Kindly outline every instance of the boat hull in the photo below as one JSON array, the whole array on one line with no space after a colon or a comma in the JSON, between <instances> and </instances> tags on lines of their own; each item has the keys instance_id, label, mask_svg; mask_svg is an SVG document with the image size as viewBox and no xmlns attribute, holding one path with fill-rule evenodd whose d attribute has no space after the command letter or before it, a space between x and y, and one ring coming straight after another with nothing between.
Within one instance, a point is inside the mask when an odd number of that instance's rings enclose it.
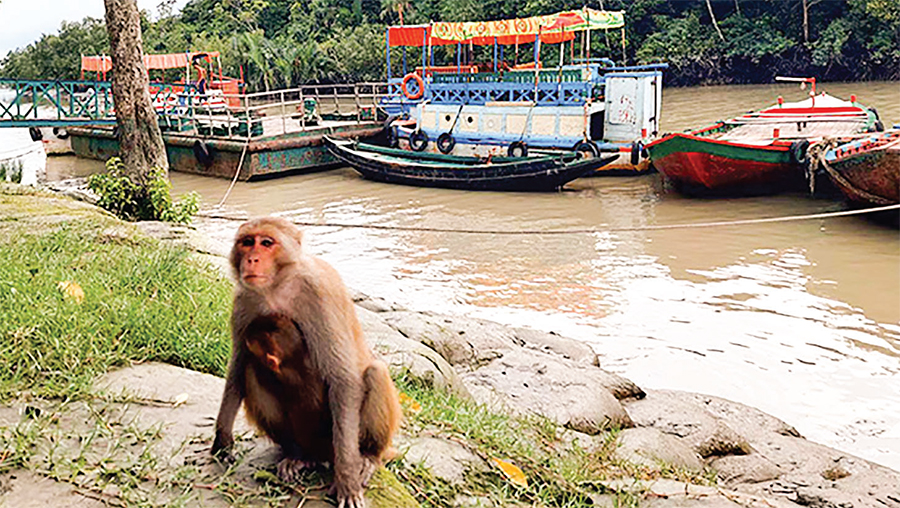
<instances>
[{"instance_id":1,"label":"boat hull","mask_svg":"<svg viewBox=\"0 0 900 508\"><path fill-rule=\"evenodd\" d=\"M677 188L690 193L705 194L731 194L748 195L769 194L801 188L804 180L803 170L792 158L790 144L750 145L704 138L696 135L678 133L666 136L647 145L652 165Z\"/></svg>"},{"instance_id":2,"label":"boat hull","mask_svg":"<svg viewBox=\"0 0 900 508\"><path fill-rule=\"evenodd\" d=\"M868 208L900 204L900 129L876 134L868 138L856 139L828 150L818 162L828 175L831 182L840 192L852 208ZM873 219L895 227L900 226L900 210L889 210L875 214Z\"/></svg>"},{"instance_id":3,"label":"boat hull","mask_svg":"<svg viewBox=\"0 0 900 508\"><path fill-rule=\"evenodd\" d=\"M164 133L163 138L171 170L182 172L232 179L240 166L239 180L245 181L250 179L280 176L293 173L318 171L340 167L343 163L331 154L324 145L323 137L331 129L335 137L372 137L382 132L383 128L380 124L371 123L349 126L313 129L299 133L258 139L247 142L225 139L205 138L187 134ZM119 143L111 128L95 127L91 128L70 128L69 133L73 151L77 156L101 160L106 160L119 154Z\"/></svg>"},{"instance_id":4,"label":"boat hull","mask_svg":"<svg viewBox=\"0 0 900 508\"><path fill-rule=\"evenodd\" d=\"M346 143L335 142L326 138L326 143L333 154L352 167L367 179L387 183L426 187L487 191L554 191L573 180L591 173L600 167L611 162L612 157L588 159L561 164L558 157L543 157L536 159L520 158L521 162L509 162L489 164L460 164L455 162L464 157L446 156L447 164L440 164L440 155L428 154L429 160L417 160L421 156L402 150L394 150L397 155L390 157L379 157L354 148ZM392 149L381 149L386 152Z\"/></svg>"}]
</instances>

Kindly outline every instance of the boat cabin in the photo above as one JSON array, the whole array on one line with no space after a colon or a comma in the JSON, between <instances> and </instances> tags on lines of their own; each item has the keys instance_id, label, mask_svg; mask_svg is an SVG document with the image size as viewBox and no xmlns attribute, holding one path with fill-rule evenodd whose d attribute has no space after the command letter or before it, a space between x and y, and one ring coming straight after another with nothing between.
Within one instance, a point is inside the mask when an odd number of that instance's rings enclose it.
<instances>
[{"instance_id":1,"label":"boat cabin","mask_svg":"<svg viewBox=\"0 0 900 508\"><path fill-rule=\"evenodd\" d=\"M579 150L598 155L601 151L625 153L628 163L637 164L641 158L639 146L631 158L632 145L647 142L658 134L662 93L662 71L667 65L617 66L610 60L590 55L590 39L592 30L610 30L624 27L623 11L602 11L586 8L537 17L481 22L435 22L428 25L388 27L386 37L390 95L382 104L390 114L409 117L409 121L396 123L395 135L415 151L429 150L464 155L498 153L523 156L530 148ZM470 55L483 46L491 47L492 61L488 64L474 62ZM398 77L394 75L390 48L402 47L402 63ZM421 48L421 59L410 69L409 47ZM531 62L518 63L522 45L534 55ZM455 62L436 62L436 53L455 56ZM545 45L558 45L559 52L542 50Z\"/></svg>"}]
</instances>

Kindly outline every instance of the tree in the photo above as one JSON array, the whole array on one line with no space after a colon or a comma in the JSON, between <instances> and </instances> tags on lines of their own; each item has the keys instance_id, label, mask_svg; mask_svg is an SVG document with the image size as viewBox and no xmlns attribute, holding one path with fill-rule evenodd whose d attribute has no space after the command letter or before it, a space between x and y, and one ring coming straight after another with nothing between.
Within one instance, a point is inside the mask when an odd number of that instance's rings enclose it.
<instances>
[{"instance_id":1,"label":"tree","mask_svg":"<svg viewBox=\"0 0 900 508\"><path fill-rule=\"evenodd\" d=\"M106 23L113 66L112 88L118 129L119 152L129 176L135 183L144 184L148 182L151 169L158 167L167 173L168 165L165 149L155 111L151 105L149 93L149 78L143 61L142 40L139 11L135 0L104 0L106 13Z\"/></svg>"}]
</instances>

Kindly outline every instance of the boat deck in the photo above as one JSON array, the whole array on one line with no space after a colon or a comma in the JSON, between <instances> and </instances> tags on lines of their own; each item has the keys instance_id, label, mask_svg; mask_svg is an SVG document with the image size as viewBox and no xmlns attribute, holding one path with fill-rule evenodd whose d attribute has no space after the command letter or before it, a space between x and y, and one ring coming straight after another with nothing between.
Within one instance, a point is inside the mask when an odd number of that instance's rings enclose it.
<instances>
[{"instance_id":1,"label":"boat deck","mask_svg":"<svg viewBox=\"0 0 900 508\"><path fill-rule=\"evenodd\" d=\"M773 122L745 124L737 126L715 137L715 139L745 143L756 141L770 143L774 137L789 139L799 138L806 139L822 139L830 137L843 137L859 133L866 123L857 121L826 121L806 122L788 121L778 122ZM777 129L778 135L774 136Z\"/></svg>"}]
</instances>

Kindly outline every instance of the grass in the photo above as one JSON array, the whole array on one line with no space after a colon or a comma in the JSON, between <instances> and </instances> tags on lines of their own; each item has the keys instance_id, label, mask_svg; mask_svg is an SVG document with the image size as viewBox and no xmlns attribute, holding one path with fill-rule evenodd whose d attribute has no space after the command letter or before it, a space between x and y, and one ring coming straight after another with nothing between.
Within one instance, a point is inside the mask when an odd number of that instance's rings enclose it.
<instances>
[{"instance_id":1,"label":"grass","mask_svg":"<svg viewBox=\"0 0 900 508\"><path fill-rule=\"evenodd\" d=\"M185 261L189 253L183 249L165 246L154 240L104 235L103 221L86 220L75 223L64 222L42 233L9 235L0 247L0 315L6 316L0 323L0 359L11 368L0 370L0 398L7 401L24 389L37 396L74 397L85 393L93 379L113 367L151 360L161 361L219 375L224 375L230 349L228 314L230 310L231 284L211 269ZM60 284L73 283L83 292L83 298L67 294Z\"/></svg>"},{"instance_id":2,"label":"grass","mask_svg":"<svg viewBox=\"0 0 900 508\"><path fill-rule=\"evenodd\" d=\"M463 444L490 464L496 459L515 465L522 471L527 482L526 486L511 481L496 467L486 472L470 471L467 477L467 488L462 491L435 478L419 465L397 461L389 467L411 487L417 500L425 507L449 507L457 494L488 498L497 506L517 505L568 508L590 506L592 498L604 494L610 495L613 506L636 506L643 493L643 482L665 477L709 485L709 478L677 470L662 464L657 468L637 466L617 459L615 454L618 430L593 438L592 443L581 444L548 419L539 416L519 417L492 411L486 407L434 389L428 385L405 374L394 377L398 388L411 399L405 405L404 433L415 436L435 435ZM618 478L634 478L633 486L627 489L607 487L604 482Z\"/></svg>"}]
</instances>

